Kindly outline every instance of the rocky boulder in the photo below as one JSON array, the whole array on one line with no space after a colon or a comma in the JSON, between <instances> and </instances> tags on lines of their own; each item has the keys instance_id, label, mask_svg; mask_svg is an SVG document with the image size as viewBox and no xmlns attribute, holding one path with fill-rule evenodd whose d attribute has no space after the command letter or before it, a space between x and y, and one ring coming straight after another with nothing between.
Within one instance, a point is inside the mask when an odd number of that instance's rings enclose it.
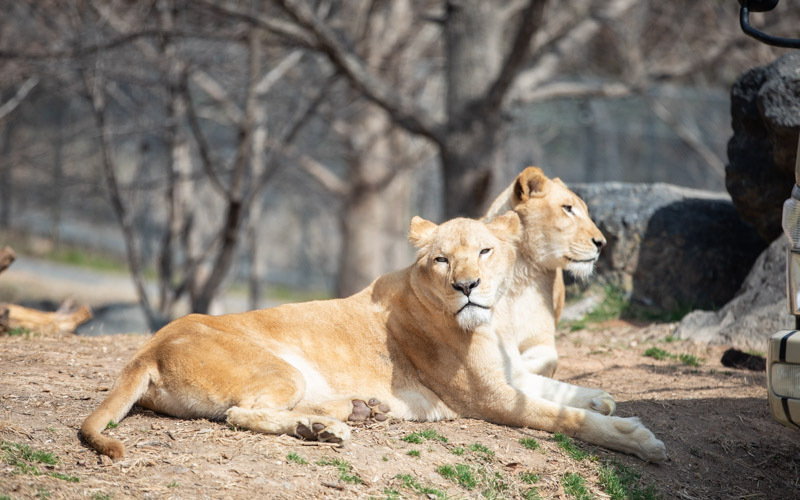
<instances>
[{"instance_id":1,"label":"rocky boulder","mask_svg":"<svg viewBox=\"0 0 800 500\"><path fill-rule=\"evenodd\" d=\"M768 337L775 332L784 329L794 329L794 317L789 314L786 301L785 280L785 254L788 247L787 239L781 235L760 255L735 298L718 311L695 311L686 316L679 324L674 334L680 338L702 342L731 345L764 351Z\"/></svg>"},{"instance_id":2,"label":"rocky boulder","mask_svg":"<svg viewBox=\"0 0 800 500\"><path fill-rule=\"evenodd\" d=\"M587 202L590 214L608 240L597 266L599 281L614 284L629 293L633 302L646 306L655 313L673 311L687 307L712 309L726 304L739 288L753 263L765 246L757 232L740 218L727 195L662 184L599 183L570 185L573 190Z\"/></svg>"},{"instance_id":3,"label":"rocky boulder","mask_svg":"<svg viewBox=\"0 0 800 500\"><path fill-rule=\"evenodd\" d=\"M728 144L728 155L729 163L726 169L726 185L734 204L743 219L753 225L766 242L771 242L781 234L781 209L783 201L789 197L794 183L794 168L800 122L800 53L795 52L781 58L769 65L754 68L740 76L731 89L731 111L734 134Z\"/></svg>"}]
</instances>

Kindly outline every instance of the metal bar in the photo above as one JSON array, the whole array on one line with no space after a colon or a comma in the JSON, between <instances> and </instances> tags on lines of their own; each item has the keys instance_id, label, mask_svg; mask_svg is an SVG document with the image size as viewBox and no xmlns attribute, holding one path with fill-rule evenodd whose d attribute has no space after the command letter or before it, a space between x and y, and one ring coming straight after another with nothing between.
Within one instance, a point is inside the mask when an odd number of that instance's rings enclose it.
<instances>
[{"instance_id":1,"label":"metal bar","mask_svg":"<svg viewBox=\"0 0 800 500\"><path fill-rule=\"evenodd\" d=\"M777 37L764 33L752 27L749 22L749 13L750 9L746 1L742 3L740 11L740 25L742 30L745 34L770 45L787 48L800 48L800 39L793 39Z\"/></svg>"}]
</instances>

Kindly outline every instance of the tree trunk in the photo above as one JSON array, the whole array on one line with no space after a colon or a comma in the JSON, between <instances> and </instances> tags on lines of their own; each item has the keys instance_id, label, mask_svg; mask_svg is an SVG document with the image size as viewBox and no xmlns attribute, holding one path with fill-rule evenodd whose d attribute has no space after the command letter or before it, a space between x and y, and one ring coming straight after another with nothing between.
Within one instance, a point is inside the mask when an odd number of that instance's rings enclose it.
<instances>
[{"instance_id":1,"label":"tree trunk","mask_svg":"<svg viewBox=\"0 0 800 500\"><path fill-rule=\"evenodd\" d=\"M0 155L0 228L10 229L11 221L11 213L13 185L13 170L11 154L12 124L0 122L3 128L2 135L2 155Z\"/></svg>"},{"instance_id":2,"label":"tree trunk","mask_svg":"<svg viewBox=\"0 0 800 500\"><path fill-rule=\"evenodd\" d=\"M446 79L447 97L446 102L447 128L441 150L441 159L444 177L445 215L446 220L457 216L480 216L488 197L494 163L499 160L498 155L503 126L499 106L484 105L484 99L497 76L502 62L502 39L506 27L499 11L493 3L480 0L460 0L447 2L447 17L444 29L446 58Z\"/></svg>"}]
</instances>

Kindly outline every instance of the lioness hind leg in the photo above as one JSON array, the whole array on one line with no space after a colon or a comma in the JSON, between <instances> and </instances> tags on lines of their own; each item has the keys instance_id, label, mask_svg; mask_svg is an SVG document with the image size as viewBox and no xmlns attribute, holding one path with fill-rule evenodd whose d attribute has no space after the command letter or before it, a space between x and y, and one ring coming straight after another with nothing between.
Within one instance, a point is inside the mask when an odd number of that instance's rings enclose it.
<instances>
[{"instance_id":1,"label":"lioness hind leg","mask_svg":"<svg viewBox=\"0 0 800 500\"><path fill-rule=\"evenodd\" d=\"M343 421L319 415L308 414L294 410L278 410L265 408L249 409L234 406L226 411L226 419L228 423L234 426L269 434L289 434L302 439L334 443L342 443L350 439L350 429Z\"/></svg>"}]
</instances>

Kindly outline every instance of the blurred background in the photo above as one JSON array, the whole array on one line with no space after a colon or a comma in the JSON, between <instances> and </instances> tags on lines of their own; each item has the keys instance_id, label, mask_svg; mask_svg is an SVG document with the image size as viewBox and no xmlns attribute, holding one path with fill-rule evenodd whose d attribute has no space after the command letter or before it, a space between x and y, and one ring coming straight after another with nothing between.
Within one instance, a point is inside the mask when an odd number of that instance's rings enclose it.
<instances>
[{"instance_id":1,"label":"blurred background","mask_svg":"<svg viewBox=\"0 0 800 500\"><path fill-rule=\"evenodd\" d=\"M87 271L74 274L90 290L81 299L98 303L131 300L140 305L151 328L184 312L234 312L290 300L348 295L364 287L379 274L408 265L414 255L405 238L410 217L418 214L438 222L456 216L478 216L527 164L568 182L663 182L724 193L726 145L731 136L729 88L740 73L785 53L747 38L738 30L738 3L733 0L505 0L319 0L231 1L3 0L0 31L0 244L11 244L21 257L13 269L58 280L71 273L57 262L120 274L121 280L105 282ZM753 14L752 22L770 33L792 33L800 23L800 11L785 2L767 16ZM34 292L34 284L18 280L0 287L0 300L18 300ZM35 292L59 300L50 288L46 280Z\"/></svg>"}]
</instances>

